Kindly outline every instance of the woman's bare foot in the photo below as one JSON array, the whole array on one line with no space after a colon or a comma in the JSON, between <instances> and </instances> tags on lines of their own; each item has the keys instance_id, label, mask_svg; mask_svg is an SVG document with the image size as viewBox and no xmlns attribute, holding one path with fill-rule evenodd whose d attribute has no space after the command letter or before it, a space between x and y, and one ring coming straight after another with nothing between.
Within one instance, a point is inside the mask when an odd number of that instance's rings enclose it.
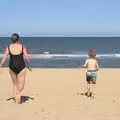
<instances>
[{"instance_id":1,"label":"woman's bare foot","mask_svg":"<svg viewBox=\"0 0 120 120\"><path fill-rule=\"evenodd\" d=\"M15 101L17 104L21 104L22 103L21 96L17 96L15 97Z\"/></svg>"}]
</instances>

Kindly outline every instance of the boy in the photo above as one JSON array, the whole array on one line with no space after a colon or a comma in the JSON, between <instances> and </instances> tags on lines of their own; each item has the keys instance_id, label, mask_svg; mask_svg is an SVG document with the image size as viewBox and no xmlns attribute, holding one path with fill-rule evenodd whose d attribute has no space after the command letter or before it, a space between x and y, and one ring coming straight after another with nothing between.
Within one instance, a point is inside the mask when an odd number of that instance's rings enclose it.
<instances>
[{"instance_id":1,"label":"boy","mask_svg":"<svg viewBox=\"0 0 120 120\"><path fill-rule=\"evenodd\" d=\"M88 54L89 58L86 60L84 65L82 65L82 68L87 68L86 76L87 86L87 92L85 94L89 97L94 97L94 88L96 83L97 71L99 70L99 66L97 61L96 58L96 54L94 50L92 49L90 49Z\"/></svg>"}]
</instances>

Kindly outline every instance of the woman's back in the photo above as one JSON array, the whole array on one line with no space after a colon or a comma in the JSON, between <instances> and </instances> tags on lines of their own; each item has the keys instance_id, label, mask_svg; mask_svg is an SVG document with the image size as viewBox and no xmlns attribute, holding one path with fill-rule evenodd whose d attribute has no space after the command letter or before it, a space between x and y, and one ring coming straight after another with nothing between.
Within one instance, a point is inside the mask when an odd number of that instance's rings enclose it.
<instances>
[{"instance_id":1,"label":"woman's back","mask_svg":"<svg viewBox=\"0 0 120 120\"><path fill-rule=\"evenodd\" d=\"M24 46L18 43L12 43L14 44L10 44L8 47L8 49L10 56L9 67L11 70L17 74L21 72L25 67L25 63L23 55L23 50L24 48L22 47Z\"/></svg>"},{"instance_id":2,"label":"woman's back","mask_svg":"<svg viewBox=\"0 0 120 120\"><path fill-rule=\"evenodd\" d=\"M9 53L13 55L18 55L22 53L23 51L23 45L19 43L13 43L8 46L9 47L8 50L9 48Z\"/></svg>"}]
</instances>

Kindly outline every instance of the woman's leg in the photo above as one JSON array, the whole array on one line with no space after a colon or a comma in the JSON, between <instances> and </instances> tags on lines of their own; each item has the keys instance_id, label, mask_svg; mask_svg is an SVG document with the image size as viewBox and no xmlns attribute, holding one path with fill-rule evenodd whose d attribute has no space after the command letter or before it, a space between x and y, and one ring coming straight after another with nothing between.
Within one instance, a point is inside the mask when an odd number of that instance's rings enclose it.
<instances>
[{"instance_id":1,"label":"woman's leg","mask_svg":"<svg viewBox=\"0 0 120 120\"><path fill-rule=\"evenodd\" d=\"M9 71L13 84L13 93L16 101L20 99L20 94L18 85L17 76L10 68Z\"/></svg>"},{"instance_id":2,"label":"woman's leg","mask_svg":"<svg viewBox=\"0 0 120 120\"><path fill-rule=\"evenodd\" d=\"M17 76L18 83L19 91L22 92L24 88L25 82L26 72L26 68L22 70Z\"/></svg>"}]
</instances>

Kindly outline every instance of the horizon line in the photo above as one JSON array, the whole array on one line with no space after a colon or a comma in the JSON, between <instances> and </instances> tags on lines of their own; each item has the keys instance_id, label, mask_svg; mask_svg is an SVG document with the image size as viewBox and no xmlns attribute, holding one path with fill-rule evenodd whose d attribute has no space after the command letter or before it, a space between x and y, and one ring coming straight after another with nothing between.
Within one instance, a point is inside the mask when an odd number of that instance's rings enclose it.
<instances>
[{"instance_id":1,"label":"horizon line","mask_svg":"<svg viewBox=\"0 0 120 120\"><path fill-rule=\"evenodd\" d=\"M120 37L120 34L105 34L107 35L104 34L100 34L102 35L98 34L99 35L95 34L20 34L21 37ZM10 35L0 35L0 37L10 37Z\"/></svg>"}]
</instances>

